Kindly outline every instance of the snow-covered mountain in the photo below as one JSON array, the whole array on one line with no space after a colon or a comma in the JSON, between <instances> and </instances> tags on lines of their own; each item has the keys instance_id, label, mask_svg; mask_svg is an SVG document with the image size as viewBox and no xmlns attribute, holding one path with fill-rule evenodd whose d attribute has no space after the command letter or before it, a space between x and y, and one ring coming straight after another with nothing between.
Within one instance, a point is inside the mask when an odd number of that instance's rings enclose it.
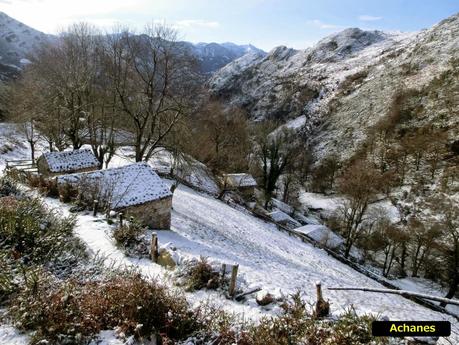
<instances>
[{"instance_id":1,"label":"snow-covered mountain","mask_svg":"<svg viewBox=\"0 0 459 345\"><path fill-rule=\"evenodd\" d=\"M218 70L233 61L249 53L256 53L264 56L266 53L252 45L237 45L233 43L199 43L195 44L187 42L179 42L185 47L190 50L191 54L197 58L200 71L205 74L210 74Z\"/></svg>"},{"instance_id":2,"label":"snow-covered mountain","mask_svg":"<svg viewBox=\"0 0 459 345\"><path fill-rule=\"evenodd\" d=\"M234 61L223 68L212 77L209 83L212 92L228 100L235 105L245 107L254 119L270 118L287 119L307 114L307 107L332 90L350 74L379 60L382 52L404 45L409 39L410 35L400 34L390 34L377 31L365 31L355 28L345 30L321 40L314 47L303 50L297 50L281 46L275 48L266 55L262 55L255 53L246 55Z\"/></svg>"},{"instance_id":3,"label":"snow-covered mountain","mask_svg":"<svg viewBox=\"0 0 459 345\"><path fill-rule=\"evenodd\" d=\"M4 13L0 11L0 79L7 79L13 77L19 73L23 65L28 63L27 56L30 53L40 45L48 40L50 36L45 34L30 27L10 17Z\"/></svg>"},{"instance_id":4,"label":"snow-covered mountain","mask_svg":"<svg viewBox=\"0 0 459 345\"><path fill-rule=\"evenodd\" d=\"M55 39L55 36L45 34L30 27L8 16L8 15L0 11L0 80L6 80L18 75L24 65L28 63L27 56L32 53L41 44L49 40ZM203 75L208 75L218 70L227 64L238 58L248 53L256 52L262 55L266 53L252 45L239 45L232 43L199 43L195 44L183 41L179 43L181 48L189 51L197 60L199 64L199 70Z\"/></svg>"},{"instance_id":5,"label":"snow-covered mountain","mask_svg":"<svg viewBox=\"0 0 459 345\"><path fill-rule=\"evenodd\" d=\"M358 148L372 124L385 115L395 93L400 89L415 88L419 90L429 86L433 79L446 71L457 72L459 55L459 15L455 14L429 29L416 33L390 33L378 31L364 31L356 28L348 29L325 38L312 47L305 50L294 50L283 46L275 48L266 55L247 54L224 67L213 75L208 84L212 94L226 102L246 109L253 120L276 119L302 129L314 143L313 148L319 157L328 151L345 151L348 156ZM426 102L423 115L428 122L440 121L444 106L440 105L442 91L437 98ZM450 115L444 122L436 124L451 129L450 138L457 134L457 117ZM453 89L457 90L458 82L456 78Z\"/></svg>"}]
</instances>

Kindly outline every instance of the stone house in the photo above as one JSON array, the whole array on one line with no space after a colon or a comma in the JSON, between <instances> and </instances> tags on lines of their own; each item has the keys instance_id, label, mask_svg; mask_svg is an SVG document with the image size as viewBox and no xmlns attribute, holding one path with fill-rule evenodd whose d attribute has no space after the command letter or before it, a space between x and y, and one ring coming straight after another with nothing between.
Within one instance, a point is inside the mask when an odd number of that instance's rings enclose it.
<instances>
[{"instance_id":1,"label":"stone house","mask_svg":"<svg viewBox=\"0 0 459 345\"><path fill-rule=\"evenodd\" d=\"M53 152L48 152L41 155L37 160L37 165L38 173L46 177L50 177L60 175L81 172L85 172L97 170L99 167L99 162L90 149L81 149L80 150Z\"/></svg>"},{"instance_id":2,"label":"stone house","mask_svg":"<svg viewBox=\"0 0 459 345\"><path fill-rule=\"evenodd\" d=\"M78 189L82 198L86 198L89 203L95 200L99 201L100 205L106 209L124 213L125 217L133 216L137 220L144 225L156 229L169 229L171 221L172 195L169 187L154 171L147 163L141 162L119 167L91 172L74 174L59 176L57 182L60 187L67 184Z\"/></svg>"},{"instance_id":3,"label":"stone house","mask_svg":"<svg viewBox=\"0 0 459 345\"><path fill-rule=\"evenodd\" d=\"M257 184L254 178L250 174L244 173L235 173L233 174L227 174L223 175L223 182L225 190L232 190L240 192L243 196L248 197L253 197Z\"/></svg>"},{"instance_id":4,"label":"stone house","mask_svg":"<svg viewBox=\"0 0 459 345\"><path fill-rule=\"evenodd\" d=\"M297 228L294 231L305 235L324 246L331 249L335 249L344 245L345 241L339 234L337 234L327 227L323 225L315 224L310 224Z\"/></svg>"}]
</instances>

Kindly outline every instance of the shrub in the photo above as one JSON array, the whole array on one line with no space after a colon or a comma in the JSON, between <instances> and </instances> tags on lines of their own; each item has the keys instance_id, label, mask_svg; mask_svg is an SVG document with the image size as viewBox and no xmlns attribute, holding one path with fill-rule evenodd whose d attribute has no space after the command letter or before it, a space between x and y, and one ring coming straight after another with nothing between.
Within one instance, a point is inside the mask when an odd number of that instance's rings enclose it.
<instances>
[{"instance_id":1,"label":"shrub","mask_svg":"<svg viewBox=\"0 0 459 345\"><path fill-rule=\"evenodd\" d=\"M14 279L14 273L13 275L14 269L11 261L11 256L6 253L0 252L0 305L5 302L10 295L16 290L16 285Z\"/></svg>"},{"instance_id":2,"label":"shrub","mask_svg":"<svg viewBox=\"0 0 459 345\"><path fill-rule=\"evenodd\" d=\"M78 195L79 195L78 190L68 183L65 183L58 186L58 195L60 200L65 203L68 203L76 199L77 199Z\"/></svg>"},{"instance_id":3,"label":"shrub","mask_svg":"<svg viewBox=\"0 0 459 345\"><path fill-rule=\"evenodd\" d=\"M27 185L33 188L37 188L40 192L46 196L53 197L59 197L57 182L54 178L48 178L41 175L32 174L28 174L25 181Z\"/></svg>"},{"instance_id":4,"label":"shrub","mask_svg":"<svg viewBox=\"0 0 459 345\"><path fill-rule=\"evenodd\" d=\"M60 218L54 212L47 209L39 199L19 200L12 196L0 198L0 242L2 247L11 250L17 258L21 258L23 262L28 264L49 262L55 259L63 253L81 252L83 250L79 241L73 239L72 234L74 222L73 218Z\"/></svg>"},{"instance_id":5,"label":"shrub","mask_svg":"<svg viewBox=\"0 0 459 345\"><path fill-rule=\"evenodd\" d=\"M58 182L54 179L49 179L41 177L39 189L41 193L49 197L58 197L59 193L57 183Z\"/></svg>"},{"instance_id":6,"label":"shrub","mask_svg":"<svg viewBox=\"0 0 459 345\"><path fill-rule=\"evenodd\" d=\"M187 274L187 287L189 291L199 290L205 288L212 288L216 289L220 286L219 277L219 273L214 271L209 263L205 257L200 257L200 259L196 262L191 265Z\"/></svg>"},{"instance_id":7,"label":"shrub","mask_svg":"<svg viewBox=\"0 0 459 345\"><path fill-rule=\"evenodd\" d=\"M127 335L134 335L138 338L161 334L165 338L177 340L184 338L200 327L184 297L171 293L164 287L155 282L142 279L139 274L131 273L126 274L100 282L79 283L71 280L61 284L56 284L42 279L42 283L36 291L27 288L14 300L9 314L22 329L34 330L33 343L45 340L52 344L81 344L102 330L115 328Z\"/></svg>"},{"instance_id":8,"label":"shrub","mask_svg":"<svg viewBox=\"0 0 459 345\"><path fill-rule=\"evenodd\" d=\"M117 244L127 248L136 244L140 241L140 236L144 233L144 229L137 221L132 221L119 226L114 230L113 236Z\"/></svg>"},{"instance_id":9,"label":"shrub","mask_svg":"<svg viewBox=\"0 0 459 345\"><path fill-rule=\"evenodd\" d=\"M15 195L17 196L21 194L21 193L18 188L16 183L10 178L8 176L4 176L0 178L0 197Z\"/></svg>"}]
</instances>

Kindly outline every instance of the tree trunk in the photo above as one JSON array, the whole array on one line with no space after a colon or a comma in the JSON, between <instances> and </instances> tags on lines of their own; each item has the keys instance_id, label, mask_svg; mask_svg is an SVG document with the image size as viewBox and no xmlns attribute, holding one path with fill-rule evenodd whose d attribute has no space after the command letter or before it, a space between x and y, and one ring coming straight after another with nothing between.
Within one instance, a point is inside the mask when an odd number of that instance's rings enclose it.
<instances>
[{"instance_id":1,"label":"tree trunk","mask_svg":"<svg viewBox=\"0 0 459 345\"><path fill-rule=\"evenodd\" d=\"M405 271L406 256L407 248L405 243L402 244L401 263L400 261L401 270Z\"/></svg>"},{"instance_id":2,"label":"tree trunk","mask_svg":"<svg viewBox=\"0 0 459 345\"><path fill-rule=\"evenodd\" d=\"M35 161L35 143L33 141L29 141L31 152L31 158L33 164Z\"/></svg>"},{"instance_id":3,"label":"tree trunk","mask_svg":"<svg viewBox=\"0 0 459 345\"><path fill-rule=\"evenodd\" d=\"M418 277L419 262L418 261L419 252L422 246L418 245L413 259L412 268L412 277Z\"/></svg>"},{"instance_id":4,"label":"tree trunk","mask_svg":"<svg viewBox=\"0 0 459 345\"><path fill-rule=\"evenodd\" d=\"M457 291L458 286L459 282L459 276L457 272L458 271L455 271L454 276L450 283L448 292L445 297L446 298L450 299L454 297ZM446 305L446 303L442 302L440 305L440 306L445 307Z\"/></svg>"}]
</instances>

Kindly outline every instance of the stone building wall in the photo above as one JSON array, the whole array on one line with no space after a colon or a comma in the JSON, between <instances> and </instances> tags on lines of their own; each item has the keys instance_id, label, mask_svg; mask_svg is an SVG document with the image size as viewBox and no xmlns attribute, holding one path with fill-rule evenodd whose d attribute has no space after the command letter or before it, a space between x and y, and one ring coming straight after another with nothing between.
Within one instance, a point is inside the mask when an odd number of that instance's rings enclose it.
<instances>
[{"instance_id":1,"label":"stone building wall","mask_svg":"<svg viewBox=\"0 0 459 345\"><path fill-rule=\"evenodd\" d=\"M125 209L123 211L127 217L132 216L144 225L150 227L154 229L170 229L171 221L172 196L162 199L153 201L140 205L136 206L132 206Z\"/></svg>"}]
</instances>

